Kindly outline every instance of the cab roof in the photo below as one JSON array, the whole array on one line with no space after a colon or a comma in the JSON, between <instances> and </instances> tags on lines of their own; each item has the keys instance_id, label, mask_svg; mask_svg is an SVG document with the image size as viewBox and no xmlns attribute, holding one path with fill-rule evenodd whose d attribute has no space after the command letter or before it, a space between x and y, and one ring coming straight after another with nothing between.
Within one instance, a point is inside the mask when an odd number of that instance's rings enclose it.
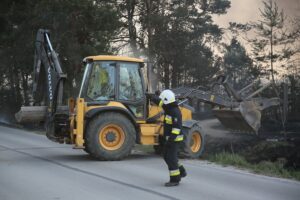
<instances>
[{"instance_id":1,"label":"cab roof","mask_svg":"<svg viewBox=\"0 0 300 200\"><path fill-rule=\"evenodd\" d=\"M123 56L104 55L98 55L94 56L89 56L83 59L85 60L102 61L118 61L133 62L142 63L145 61L142 59L129 57Z\"/></svg>"}]
</instances>

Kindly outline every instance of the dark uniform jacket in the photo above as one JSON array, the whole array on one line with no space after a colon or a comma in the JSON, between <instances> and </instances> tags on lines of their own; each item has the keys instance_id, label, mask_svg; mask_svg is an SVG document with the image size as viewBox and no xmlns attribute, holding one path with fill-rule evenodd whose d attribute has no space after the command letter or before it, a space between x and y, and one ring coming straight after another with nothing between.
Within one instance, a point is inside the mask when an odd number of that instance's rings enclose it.
<instances>
[{"instance_id":1,"label":"dark uniform jacket","mask_svg":"<svg viewBox=\"0 0 300 200\"><path fill-rule=\"evenodd\" d=\"M178 142L183 140L182 125L182 115L178 105L177 102L175 102L165 105L162 102L159 97L154 97L150 99L156 104L163 107L164 113L164 137L169 141L173 141Z\"/></svg>"}]
</instances>

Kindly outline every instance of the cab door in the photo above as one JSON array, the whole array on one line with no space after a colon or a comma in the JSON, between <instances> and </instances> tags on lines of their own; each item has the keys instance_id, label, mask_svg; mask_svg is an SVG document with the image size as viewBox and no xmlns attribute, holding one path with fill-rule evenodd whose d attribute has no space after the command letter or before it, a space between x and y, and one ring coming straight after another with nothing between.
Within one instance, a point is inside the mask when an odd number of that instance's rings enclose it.
<instances>
[{"instance_id":1,"label":"cab door","mask_svg":"<svg viewBox=\"0 0 300 200\"><path fill-rule=\"evenodd\" d=\"M146 105L145 92L144 83L139 63L127 62L119 62L117 66L118 70L118 80L117 95L118 101L122 102L132 113L138 119L145 119L146 113Z\"/></svg>"}]
</instances>

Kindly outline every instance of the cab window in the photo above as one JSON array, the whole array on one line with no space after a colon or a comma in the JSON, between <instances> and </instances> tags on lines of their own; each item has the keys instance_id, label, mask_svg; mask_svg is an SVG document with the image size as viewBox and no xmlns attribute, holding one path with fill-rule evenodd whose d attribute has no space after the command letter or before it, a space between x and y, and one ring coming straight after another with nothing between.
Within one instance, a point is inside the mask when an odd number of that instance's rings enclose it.
<instances>
[{"instance_id":1,"label":"cab window","mask_svg":"<svg viewBox=\"0 0 300 200\"><path fill-rule=\"evenodd\" d=\"M87 91L87 96L93 100L97 101L102 100L113 100L115 97L115 63L113 62L95 62L93 65L88 84Z\"/></svg>"},{"instance_id":2,"label":"cab window","mask_svg":"<svg viewBox=\"0 0 300 200\"><path fill-rule=\"evenodd\" d=\"M119 94L119 98L120 100L133 101L141 100L143 97L143 93L142 80L139 71L139 67L137 63L120 63L120 73Z\"/></svg>"}]
</instances>

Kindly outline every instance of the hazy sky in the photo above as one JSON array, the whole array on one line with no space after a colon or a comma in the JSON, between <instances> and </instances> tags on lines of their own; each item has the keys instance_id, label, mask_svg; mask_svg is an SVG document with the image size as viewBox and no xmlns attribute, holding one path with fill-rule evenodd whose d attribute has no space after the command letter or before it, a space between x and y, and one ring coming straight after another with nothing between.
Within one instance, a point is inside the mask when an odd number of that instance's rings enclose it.
<instances>
[{"instance_id":1,"label":"hazy sky","mask_svg":"<svg viewBox=\"0 0 300 200\"><path fill-rule=\"evenodd\" d=\"M259 9L264 7L263 6L262 0L231 0L231 8L227 12L227 14L213 17L215 22L224 28L229 26L229 22L235 22L242 23L251 22L249 21L255 22L261 19ZM291 17L293 18L297 16L300 17L300 0L272 0L276 2L280 10L283 9L284 13L287 17ZM223 36L224 41L228 42L231 38L231 34L229 32L225 32ZM239 40L246 48L250 53L251 48L249 44L243 40ZM290 61L297 61L300 65L300 55L296 54ZM286 71L281 68L277 68L280 73L286 73ZM255 34L250 32L250 37L253 34Z\"/></svg>"},{"instance_id":2,"label":"hazy sky","mask_svg":"<svg viewBox=\"0 0 300 200\"><path fill-rule=\"evenodd\" d=\"M263 6L262 0L231 0L231 7L225 15L217 16L214 17L215 21L223 27L227 27L229 22L233 21L234 22L238 22L243 23L260 19L260 15L259 8L262 8ZM300 16L300 0L272 0L277 3L278 7L284 11L285 15L287 15L291 17L296 15Z\"/></svg>"}]
</instances>

